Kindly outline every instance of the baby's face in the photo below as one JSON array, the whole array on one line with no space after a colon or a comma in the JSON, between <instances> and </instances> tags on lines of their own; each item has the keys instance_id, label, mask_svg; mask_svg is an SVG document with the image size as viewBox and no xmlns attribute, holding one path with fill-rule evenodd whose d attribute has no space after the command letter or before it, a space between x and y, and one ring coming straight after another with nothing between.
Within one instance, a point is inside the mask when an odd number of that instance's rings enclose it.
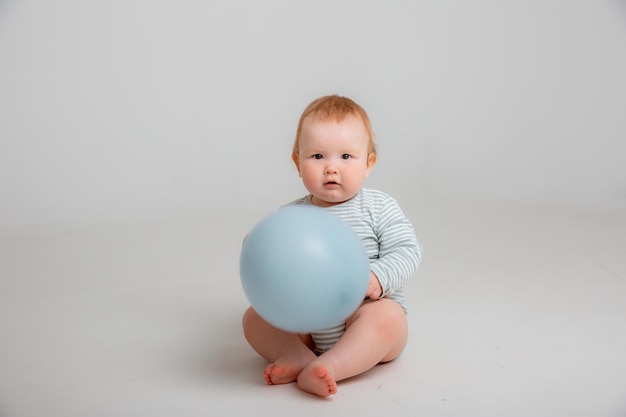
<instances>
[{"instance_id":1,"label":"baby's face","mask_svg":"<svg viewBox=\"0 0 626 417\"><path fill-rule=\"evenodd\" d=\"M314 204L326 207L345 202L357 194L371 170L376 160L374 155L368 155L369 137L364 124L358 117L350 116L340 122L329 120L320 120L308 118L303 122L299 144L299 154L296 163L299 172L305 186L312 195Z\"/></svg>"}]
</instances>

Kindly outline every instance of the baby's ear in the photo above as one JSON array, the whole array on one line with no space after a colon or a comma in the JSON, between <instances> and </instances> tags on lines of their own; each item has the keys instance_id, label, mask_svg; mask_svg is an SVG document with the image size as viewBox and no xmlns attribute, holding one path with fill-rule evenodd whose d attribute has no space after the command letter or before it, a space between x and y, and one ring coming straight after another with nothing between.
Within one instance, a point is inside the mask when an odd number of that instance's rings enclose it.
<instances>
[{"instance_id":1,"label":"baby's ear","mask_svg":"<svg viewBox=\"0 0 626 417\"><path fill-rule=\"evenodd\" d=\"M301 177L301 172L299 162L299 153L297 152L293 152L292 155L292 160L294 163L298 171L299 176Z\"/></svg>"},{"instance_id":2,"label":"baby's ear","mask_svg":"<svg viewBox=\"0 0 626 417\"><path fill-rule=\"evenodd\" d=\"M367 178L369 175L372 169L377 161L377 156L375 153L371 153L368 157L367 162L366 174L365 177Z\"/></svg>"}]
</instances>

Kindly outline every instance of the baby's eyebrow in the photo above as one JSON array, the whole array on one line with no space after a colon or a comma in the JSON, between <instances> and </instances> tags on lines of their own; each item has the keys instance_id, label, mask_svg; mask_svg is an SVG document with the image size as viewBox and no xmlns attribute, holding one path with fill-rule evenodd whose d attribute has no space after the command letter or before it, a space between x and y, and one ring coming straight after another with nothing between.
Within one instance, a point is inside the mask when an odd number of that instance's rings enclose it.
<instances>
[{"instance_id":1,"label":"baby's eyebrow","mask_svg":"<svg viewBox=\"0 0 626 417\"><path fill-rule=\"evenodd\" d=\"M346 154L353 155L358 155L364 152L360 149L354 148L350 149L328 150L317 148L302 148L299 153L312 155L317 154L323 154L328 155L333 154L342 155Z\"/></svg>"}]
</instances>

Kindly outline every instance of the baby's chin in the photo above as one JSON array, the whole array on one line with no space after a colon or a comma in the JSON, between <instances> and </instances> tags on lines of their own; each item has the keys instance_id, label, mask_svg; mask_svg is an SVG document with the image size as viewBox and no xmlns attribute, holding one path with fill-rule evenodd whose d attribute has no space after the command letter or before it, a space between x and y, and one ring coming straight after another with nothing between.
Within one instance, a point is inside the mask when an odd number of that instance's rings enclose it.
<instances>
[{"instance_id":1,"label":"baby's chin","mask_svg":"<svg viewBox=\"0 0 626 417\"><path fill-rule=\"evenodd\" d=\"M313 196L311 200L314 205L321 207L329 207L344 203L345 202L351 199L353 197L350 197L346 199L327 199L314 195Z\"/></svg>"}]
</instances>

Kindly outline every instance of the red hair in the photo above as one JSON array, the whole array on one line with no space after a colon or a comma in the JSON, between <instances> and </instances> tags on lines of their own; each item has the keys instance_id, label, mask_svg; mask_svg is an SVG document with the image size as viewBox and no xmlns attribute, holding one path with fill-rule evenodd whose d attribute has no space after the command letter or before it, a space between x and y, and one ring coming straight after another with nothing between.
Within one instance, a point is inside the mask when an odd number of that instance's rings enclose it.
<instances>
[{"instance_id":1,"label":"red hair","mask_svg":"<svg viewBox=\"0 0 626 417\"><path fill-rule=\"evenodd\" d=\"M349 98L336 95L327 95L319 98L310 103L305 109L302 114L299 121L294 145L292 155L292 159L296 160L299 153L299 144L304 120L310 116L322 121L326 121L330 120L340 122L349 116L354 116L359 118L364 123L368 136L369 141L368 150L368 156L377 154L376 148L373 137L373 133L368 115L364 109L358 104Z\"/></svg>"}]
</instances>

